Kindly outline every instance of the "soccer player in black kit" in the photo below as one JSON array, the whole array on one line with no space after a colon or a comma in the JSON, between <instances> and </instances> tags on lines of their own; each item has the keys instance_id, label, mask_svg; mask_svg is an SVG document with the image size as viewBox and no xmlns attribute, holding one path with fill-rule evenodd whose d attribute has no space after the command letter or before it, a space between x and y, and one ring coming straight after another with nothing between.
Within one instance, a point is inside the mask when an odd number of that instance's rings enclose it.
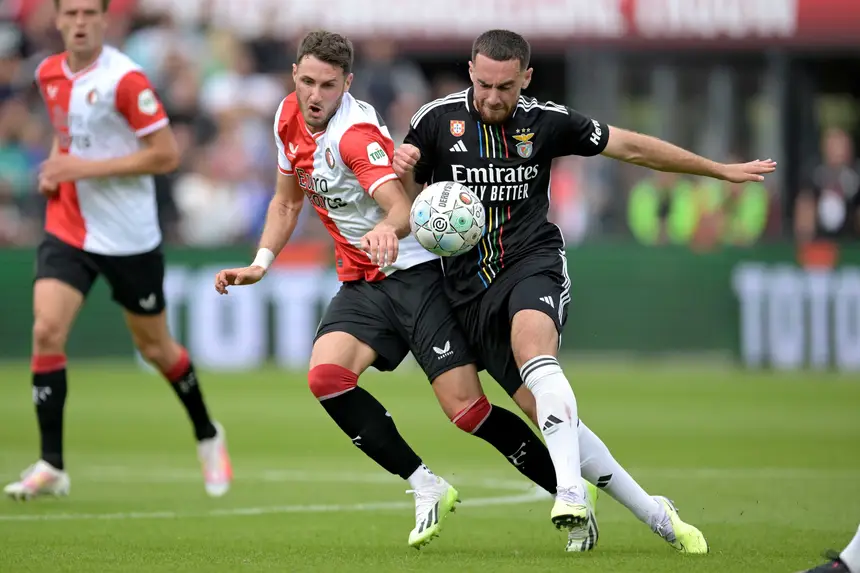
<instances>
[{"instance_id":1,"label":"soccer player in black kit","mask_svg":"<svg viewBox=\"0 0 860 573\"><path fill-rule=\"evenodd\" d=\"M487 230L477 247L464 255L443 259L446 291L484 369L503 386L541 430L554 463L558 493L550 516L555 525L586 536L592 520L581 478L587 464L603 468L596 484L621 502L680 552L707 553L708 545L700 530L681 521L672 503L666 498L648 495L614 459L602 441L580 422L575 395L558 362L557 353L570 299L570 285L561 231L548 220L550 173L553 158L569 155L594 156L599 154L657 170L700 175L735 182L760 181L776 167L772 160L730 165L716 163L657 139L613 127L584 116L566 106L541 102L519 94L531 82L530 45L521 35L505 30L490 30L475 39L469 69L473 87L424 105L413 117L409 133L395 155L394 169L414 195L424 184L452 180L470 187L481 199L487 211Z\"/></svg>"}]
</instances>

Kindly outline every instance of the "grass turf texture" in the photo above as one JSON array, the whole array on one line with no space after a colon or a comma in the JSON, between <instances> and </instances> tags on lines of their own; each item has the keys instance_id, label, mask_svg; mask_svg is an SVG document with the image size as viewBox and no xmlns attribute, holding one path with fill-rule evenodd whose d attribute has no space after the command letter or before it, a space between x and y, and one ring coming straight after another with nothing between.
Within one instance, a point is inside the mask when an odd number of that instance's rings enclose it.
<instances>
[{"instance_id":1,"label":"grass turf texture","mask_svg":"<svg viewBox=\"0 0 860 573\"><path fill-rule=\"evenodd\" d=\"M860 383L856 377L815 374L755 374L695 367L607 366L568 367L583 417L648 491L673 497L685 519L703 529L712 547L707 557L678 554L605 493L597 504L601 537L595 552L567 555L563 550L565 536L550 525L550 500L534 498L526 483L489 445L461 433L446 420L421 374L412 368L389 376L368 372L362 383L388 407L401 431L431 467L457 485L465 502L448 521L441 537L419 552L405 544L415 518L406 484L378 469L343 436L308 392L303 374L271 370L249 373L200 373L212 413L227 429L235 473L234 489L223 499L208 499L203 490L190 427L176 398L159 378L129 365L88 365L70 364L66 463L72 479L72 495L65 499L41 499L24 505L0 499L0 572L35 571L195 572L290 571L524 571L573 570L582 573L794 572L818 562L822 549L844 547L860 521ZM28 370L24 364L0 366L0 473L5 483L36 458L37 442ZM484 385L494 402L512 406L490 379Z\"/></svg>"}]
</instances>

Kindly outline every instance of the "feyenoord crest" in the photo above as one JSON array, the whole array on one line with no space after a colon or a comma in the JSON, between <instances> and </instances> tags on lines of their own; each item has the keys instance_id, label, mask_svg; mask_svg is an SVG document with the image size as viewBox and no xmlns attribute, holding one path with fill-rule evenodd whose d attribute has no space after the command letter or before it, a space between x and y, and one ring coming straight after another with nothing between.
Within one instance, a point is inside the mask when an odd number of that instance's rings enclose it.
<instances>
[{"instance_id":1,"label":"feyenoord crest","mask_svg":"<svg viewBox=\"0 0 860 573\"><path fill-rule=\"evenodd\" d=\"M465 130L465 121L459 120L450 120L450 133L456 137L460 137L464 134Z\"/></svg>"},{"instance_id":2,"label":"feyenoord crest","mask_svg":"<svg viewBox=\"0 0 860 573\"><path fill-rule=\"evenodd\" d=\"M517 153L522 157L527 159L532 155L533 147L533 143L531 140L535 134L530 132L529 128L517 129L517 134L513 135L513 138L519 142L516 146Z\"/></svg>"},{"instance_id":3,"label":"feyenoord crest","mask_svg":"<svg viewBox=\"0 0 860 573\"><path fill-rule=\"evenodd\" d=\"M326 163L331 170L335 167L335 160L333 154L333 153L330 148L327 148L325 152L325 157Z\"/></svg>"},{"instance_id":4,"label":"feyenoord crest","mask_svg":"<svg viewBox=\"0 0 860 573\"><path fill-rule=\"evenodd\" d=\"M99 97L98 92L94 89L92 89L87 95L86 100L89 105L93 105L97 103L99 99Z\"/></svg>"}]
</instances>

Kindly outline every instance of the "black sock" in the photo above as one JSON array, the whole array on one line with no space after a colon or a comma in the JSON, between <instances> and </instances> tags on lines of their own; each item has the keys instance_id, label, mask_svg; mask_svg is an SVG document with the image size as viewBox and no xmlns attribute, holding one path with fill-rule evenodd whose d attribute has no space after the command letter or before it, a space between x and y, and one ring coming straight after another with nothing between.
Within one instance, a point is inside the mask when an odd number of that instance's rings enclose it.
<instances>
[{"instance_id":1,"label":"black sock","mask_svg":"<svg viewBox=\"0 0 860 573\"><path fill-rule=\"evenodd\" d=\"M399 433L392 418L381 404L370 393L357 386L335 397L320 400L321 404L332 419L364 453L387 471L406 479L421 465L421 460Z\"/></svg>"},{"instance_id":2,"label":"black sock","mask_svg":"<svg viewBox=\"0 0 860 573\"><path fill-rule=\"evenodd\" d=\"M189 361L184 372L176 378L169 380L174 390L185 408L194 428L195 436L198 441L215 437L217 432L209 416L199 385L193 365Z\"/></svg>"},{"instance_id":3,"label":"black sock","mask_svg":"<svg viewBox=\"0 0 860 573\"><path fill-rule=\"evenodd\" d=\"M523 475L553 495L556 495L556 475L552 460L547 448L522 418L507 410L494 405L487 417L473 434L491 444Z\"/></svg>"},{"instance_id":4,"label":"black sock","mask_svg":"<svg viewBox=\"0 0 860 573\"><path fill-rule=\"evenodd\" d=\"M63 427L64 409L67 393L66 367L45 372L34 372L32 376L33 395L40 432L41 446L41 459L60 470L64 470L63 447Z\"/></svg>"}]
</instances>

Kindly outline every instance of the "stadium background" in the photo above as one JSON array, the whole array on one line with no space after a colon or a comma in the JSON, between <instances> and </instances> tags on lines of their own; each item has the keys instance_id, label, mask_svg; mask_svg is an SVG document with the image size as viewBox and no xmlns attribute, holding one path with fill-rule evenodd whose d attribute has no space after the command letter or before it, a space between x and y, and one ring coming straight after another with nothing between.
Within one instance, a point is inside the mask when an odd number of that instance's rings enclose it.
<instances>
[{"instance_id":1,"label":"stadium background","mask_svg":"<svg viewBox=\"0 0 860 573\"><path fill-rule=\"evenodd\" d=\"M721 161L773 157L780 170L763 185L731 186L694 178L661 175L601 158L559 160L553 177L552 216L567 237L573 286L571 313L563 344L568 372L594 428L648 486L670 490L711 537L718 555L697 571L789 571L814 562L820 549L841 543L857 524L860 338L860 211L844 214L857 223L836 235L802 224L817 207L800 202L816 169L825 163L857 178L860 135L860 5L854 0L435 0L291 2L268 0L113 0L110 43L124 49L145 68L165 103L184 154L181 169L156 181L170 267L166 283L172 328L193 353L213 408L229 428L240 482L226 509L214 509L202 495L179 410L142 369L103 283L93 292L71 337L70 455L78 469L74 505L0 509L0 528L6 544L0 570L91 570L109 555L122 555L123 570L157 570L239 569L294 561L297 570L374 568L466 570L546 570L564 555L536 510L510 521L511 508L471 508L430 562L403 553L410 503L396 514L384 508L361 533L344 534L332 517L243 511L269 503L348 503L391 499L391 484L345 440L309 397L302 375L320 312L337 287L330 265L330 240L310 209L305 209L294 239L263 284L218 298L212 287L214 271L252 259L276 172L271 123L278 101L292 89L290 72L301 33L319 25L348 34L358 47L353 93L378 107L399 143L420 104L466 86L470 40L487 26L511 27L533 43L535 79L527 94L564 103L607 122L654 134ZM28 370L34 249L40 235L43 201L34 190L37 167L49 150L49 123L31 78L42 56L60 50L50 0L5 0L0 7L0 202L0 477L9 478L31 460L35 445ZM395 375L366 378L419 450L459 476L517 478L494 454L448 425L418 373L407 369ZM581 571L687 571L689 562L675 561L633 519L609 504L605 553ZM160 530L136 529L121 516L167 508L177 516L260 515L247 521L165 521ZM90 524L26 520L62 511L117 515L119 521ZM53 539L36 558L30 552L34 536ZM491 382L485 383L494 400L507 400ZM393 567L384 555L400 551Z\"/></svg>"},{"instance_id":2,"label":"stadium background","mask_svg":"<svg viewBox=\"0 0 860 573\"><path fill-rule=\"evenodd\" d=\"M184 153L180 171L158 179L158 199L172 266L169 281L177 330L216 367L244 367L270 357L295 367L304 361L320 307L328 297L330 247L327 234L311 210L304 210L294 241L279 263L282 274L248 301L218 299L208 285L211 268L247 260L262 227L275 171L270 121L280 99L292 89L290 72L298 37L316 24L340 29L354 38L358 53L353 93L379 108L399 143L415 110L426 101L466 86L469 40L484 25L475 15L496 13L487 25L516 25L534 44L535 81L527 94L568 104L601 120L654 134L720 161L773 157L781 168L765 185L732 186L700 179L662 175L602 158L558 160L553 179L552 216L565 234L576 280L565 350L595 353L692 353L764 366L860 368L860 286L855 249L860 223L849 226L834 250L807 242L810 234L797 223L798 200L816 167L827 160L824 143L830 133L830 155L856 175L857 156L850 144L860 138L860 71L857 4L841 0L671 1L547 1L522 4L493 0L471 1L456 18L407 2L330 2L305 6L261 0L230 2L113 1L110 39L143 65L166 105ZM0 72L0 260L14 271L3 296L0 356L26 358L31 249L39 238L43 201L33 191L36 168L49 149L50 133L45 111L30 79L40 58L59 48L50 1L6 1ZM72 343L73 354L121 356L129 350L122 334L95 345L96 332L120 327L102 296L95 296L84 316L79 337ZM205 326L235 319L237 312L246 315L239 328L212 329ZM810 265L836 263L835 272L816 275Z\"/></svg>"}]
</instances>

